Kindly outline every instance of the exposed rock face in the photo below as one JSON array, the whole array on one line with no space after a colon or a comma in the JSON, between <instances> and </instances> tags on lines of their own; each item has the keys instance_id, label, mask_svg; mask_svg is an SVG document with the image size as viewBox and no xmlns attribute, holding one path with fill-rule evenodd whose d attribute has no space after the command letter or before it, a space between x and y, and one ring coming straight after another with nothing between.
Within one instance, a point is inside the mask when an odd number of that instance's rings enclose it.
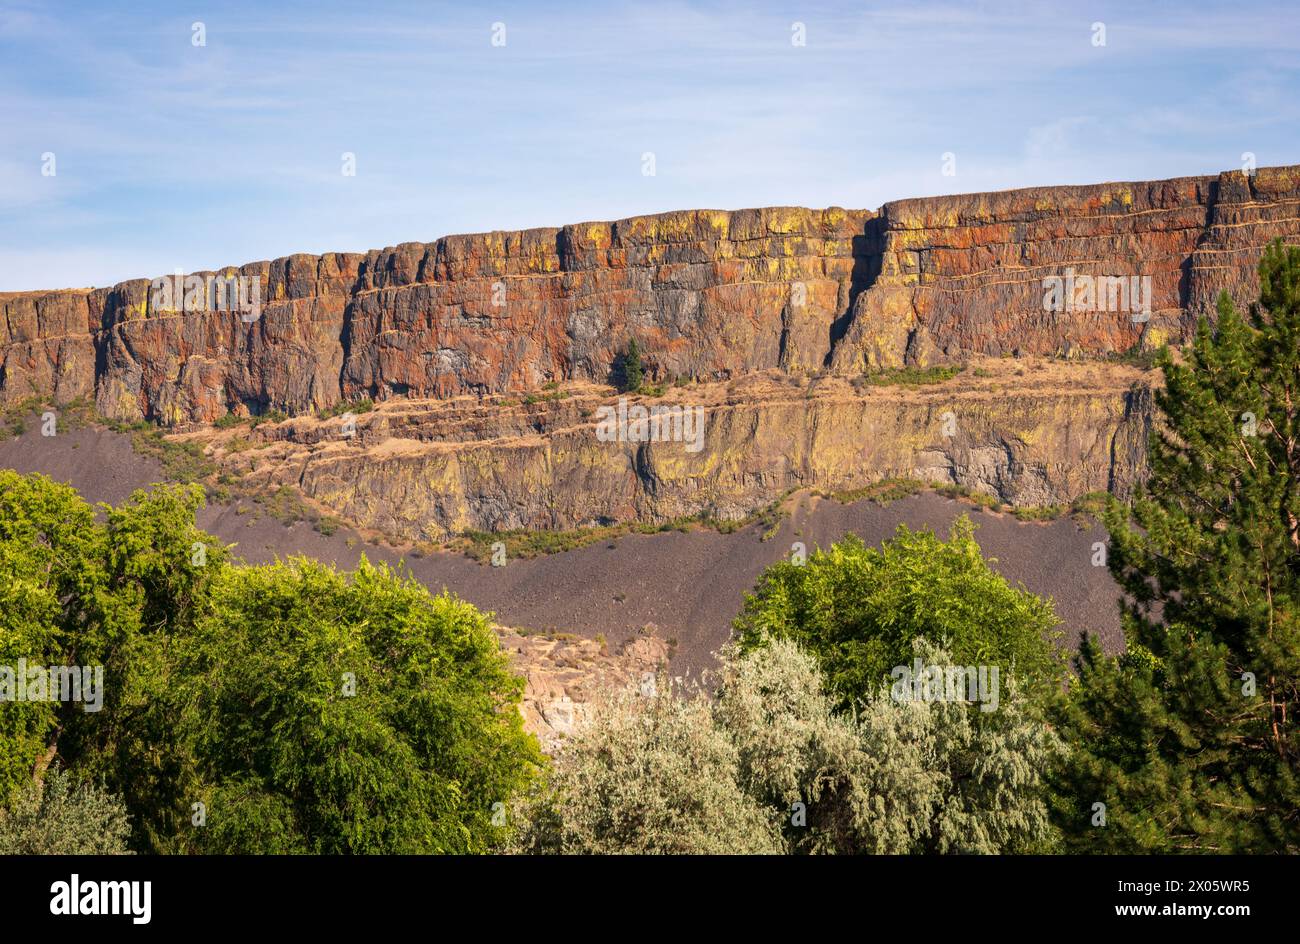
<instances>
[{"instance_id":1,"label":"exposed rock face","mask_svg":"<svg viewBox=\"0 0 1300 944\"><path fill-rule=\"evenodd\" d=\"M882 478L903 477L959 484L1020 506L1063 503L1087 492L1109 490L1124 495L1141 476L1152 413L1146 376L1136 368L1100 364L1064 365L996 359L973 376L918 388L864 387L833 376L810 382L773 371L725 383L674 389L661 398L631 400L649 405L699 407L704 422L697 452L681 441L602 441L597 433L598 406L614 402L610 388L577 385L565 399L528 404L484 402L471 398L393 401L356 418L354 433L339 420L306 418L248 429L196 434L225 468L253 486L292 485L337 515L409 541L437 541L464 530L557 529L630 521L662 522L703 513L733 521L797 489L852 490Z\"/></svg>"},{"instance_id":2,"label":"exposed rock face","mask_svg":"<svg viewBox=\"0 0 1300 944\"><path fill-rule=\"evenodd\" d=\"M1252 178L1239 173L1155 182L1038 189L900 201L881 208L881 274L856 298L847 335L834 351L832 365L843 370L927 362L967 355L1105 353L1127 350L1144 338L1152 344L1189 339L1198 315L1213 315L1217 294L1225 288L1240 301L1254 298L1260 249L1275 237L1295 238L1300 229L1300 167L1265 169ZM1118 293L1075 311L1046 311L1044 279L1065 276L1069 271L1080 277L1150 277L1151 297L1141 312L1117 310Z\"/></svg>"},{"instance_id":3,"label":"exposed rock face","mask_svg":"<svg viewBox=\"0 0 1300 944\"><path fill-rule=\"evenodd\" d=\"M151 312L149 280L125 282L109 289L0 294L0 402L11 403L34 395L64 402L81 397L95 400L101 413L122 420L148 419L171 425L216 420L230 411L259 413L269 409L301 410L338 401L344 315L364 257L333 253L320 257L300 255L230 270L263 279L265 302L259 320L245 324L237 312Z\"/></svg>"},{"instance_id":4,"label":"exposed rock face","mask_svg":"<svg viewBox=\"0 0 1300 944\"><path fill-rule=\"evenodd\" d=\"M730 212L701 210L528 231L452 237L361 254L297 255L231 270L263 280L261 317L247 325L233 312L172 313L152 310L148 280L127 281L109 289L0 294L0 404L37 396L61 402L92 397L102 413L123 420L150 419L173 425L214 421L228 412L309 412L362 396L440 398L533 390L548 381L605 381L629 337L638 339L651 377L721 381L753 371L929 364L974 355L1103 353L1187 335L1196 315L1211 310L1219 288L1249 299L1260 249L1270 238L1300 235L1300 167L1157 182L1050 188L894 202L879 211L781 208ZM1151 277L1151 319L1135 323L1128 311L1044 311L1044 281L1069 269L1081 275Z\"/></svg>"},{"instance_id":5,"label":"exposed rock face","mask_svg":"<svg viewBox=\"0 0 1300 944\"><path fill-rule=\"evenodd\" d=\"M647 684L657 684L658 676L667 669L671 650L669 643L655 635L652 627L613 653L603 642L564 635L525 634L512 628L494 626L495 630L515 669L525 677L526 685L520 709L527 730L536 735L546 751L553 751L562 739L591 717L604 699L615 697L631 688L638 691Z\"/></svg>"},{"instance_id":6,"label":"exposed rock face","mask_svg":"<svg viewBox=\"0 0 1300 944\"><path fill-rule=\"evenodd\" d=\"M769 209L736 212L694 211L528 232L449 238L427 246L402 247L363 275L351 312L348 354L342 377L343 396L403 394L432 397L535 389L546 381L572 379L606 381L619 350L634 335L647 353L653 375L713 379L771 367L821 367L829 351L832 324L851 293L868 213L837 210ZM802 280L804 301L796 310L789 305L790 284Z\"/></svg>"}]
</instances>

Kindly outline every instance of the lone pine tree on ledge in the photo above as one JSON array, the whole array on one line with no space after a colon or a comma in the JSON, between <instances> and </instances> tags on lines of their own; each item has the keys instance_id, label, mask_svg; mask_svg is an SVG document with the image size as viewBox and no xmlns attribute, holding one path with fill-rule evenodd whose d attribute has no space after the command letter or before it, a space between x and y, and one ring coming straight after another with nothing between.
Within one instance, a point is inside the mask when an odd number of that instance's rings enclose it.
<instances>
[{"instance_id":1,"label":"lone pine tree on ledge","mask_svg":"<svg viewBox=\"0 0 1300 944\"><path fill-rule=\"evenodd\" d=\"M628 343L627 349L622 358L621 373L622 389L626 392L637 392L643 387L644 375L640 351L636 341L633 337Z\"/></svg>"}]
</instances>

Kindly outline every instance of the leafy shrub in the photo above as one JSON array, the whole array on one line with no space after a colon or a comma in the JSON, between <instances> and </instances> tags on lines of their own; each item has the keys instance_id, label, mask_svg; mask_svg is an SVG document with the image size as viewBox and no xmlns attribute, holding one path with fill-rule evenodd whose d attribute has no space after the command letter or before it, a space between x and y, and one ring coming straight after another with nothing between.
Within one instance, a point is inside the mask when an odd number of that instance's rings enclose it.
<instances>
[{"instance_id":1,"label":"leafy shrub","mask_svg":"<svg viewBox=\"0 0 1300 944\"><path fill-rule=\"evenodd\" d=\"M328 419L348 413L359 415L374 411L374 402L370 398L362 397L348 401L342 401L330 407L318 410L316 414L317 418L323 420Z\"/></svg>"},{"instance_id":2,"label":"leafy shrub","mask_svg":"<svg viewBox=\"0 0 1300 944\"><path fill-rule=\"evenodd\" d=\"M120 798L90 784L77 784L68 772L58 769L46 771L43 781L32 781L20 794L12 809L0 812L0 855L106 855L129 854L126 844L130 829L125 806Z\"/></svg>"},{"instance_id":3,"label":"leafy shrub","mask_svg":"<svg viewBox=\"0 0 1300 944\"><path fill-rule=\"evenodd\" d=\"M926 482L909 478L886 478L860 488L835 492L830 497L843 504L849 504L864 500L870 500L882 507L919 493L930 487Z\"/></svg>"},{"instance_id":4,"label":"leafy shrub","mask_svg":"<svg viewBox=\"0 0 1300 944\"><path fill-rule=\"evenodd\" d=\"M902 386L911 387L942 383L956 376L964 369L960 366L937 366L928 368L907 367L883 370L866 376L866 383L872 386Z\"/></svg>"},{"instance_id":5,"label":"leafy shrub","mask_svg":"<svg viewBox=\"0 0 1300 944\"><path fill-rule=\"evenodd\" d=\"M537 853L589 853L680 854L775 853L783 850L779 830L771 815L742 790L738 781L739 754L723 732L714 726L707 700L677 697L671 684L661 684L650 698L630 690L601 708L593 723L579 730L556 761L555 774L541 796L519 810L523 823L515 850Z\"/></svg>"},{"instance_id":6,"label":"leafy shrub","mask_svg":"<svg viewBox=\"0 0 1300 944\"><path fill-rule=\"evenodd\" d=\"M728 652L716 700L663 683L647 697L631 690L598 713L559 750L548 785L516 810L521 825L514 850L538 853L996 853L1047 849L1054 840L1041 796L1040 774L1064 748L1014 687L996 712L986 715L963 703L898 702L880 685L869 694L857 713L837 711L814 658L786 639L746 653ZM947 664L948 654L920 640L915 651L929 663Z\"/></svg>"}]
</instances>

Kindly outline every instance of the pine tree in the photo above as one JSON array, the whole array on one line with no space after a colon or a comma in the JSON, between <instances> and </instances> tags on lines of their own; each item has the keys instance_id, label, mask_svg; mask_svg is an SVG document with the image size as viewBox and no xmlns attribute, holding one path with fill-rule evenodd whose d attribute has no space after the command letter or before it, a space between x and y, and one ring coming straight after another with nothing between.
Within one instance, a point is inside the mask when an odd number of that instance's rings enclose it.
<instances>
[{"instance_id":1,"label":"pine tree","mask_svg":"<svg viewBox=\"0 0 1300 944\"><path fill-rule=\"evenodd\" d=\"M1079 850L1131 852L1300 852L1300 690L1300 249L1269 246L1260 264L1260 299L1244 319L1225 293L1219 297L1216 328L1200 320L1192 347L1181 364L1166 349L1158 359L1167 383L1156 399L1164 418L1151 440L1149 481L1127 508L1113 501L1106 519L1111 538L1108 565L1125 592L1124 623L1130 651L1121 660L1107 658L1093 645L1086 646L1064 720L1074 759L1058 778L1058 821Z\"/></svg>"},{"instance_id":2,"label":"pine tree","mask_svg":"<svg viewBox=\"0 0 1300 944\"><path fill-rule=\"evenodd\" d=\"M643 384L644 376L640 352L636 339L631 338L622 360L622 369L623 389L628 392L636 392L640 390Z\"/></svg>"}]
</instances>

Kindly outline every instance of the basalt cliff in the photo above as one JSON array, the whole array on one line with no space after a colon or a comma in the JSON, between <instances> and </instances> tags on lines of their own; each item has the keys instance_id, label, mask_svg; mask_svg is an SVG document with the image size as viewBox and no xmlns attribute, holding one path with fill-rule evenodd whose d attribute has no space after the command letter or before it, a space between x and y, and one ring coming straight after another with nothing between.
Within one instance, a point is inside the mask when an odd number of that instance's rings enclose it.
<instances>
[{"instance_id":1,"label":"basalt cliff","mask_svg":"<svg viewBox=\"0 0 1300 944\"><path fill-rule=\"evenodd\" d=\"M436 539L462 529L559 528L623 520L662 520L699 513L736 518L795 488L852 489L897 474L955 482L1017 504L1052 504L1101 488L1124 493L1140 475L1151 418L1150 375L1117 361L1125 351L1185 340L1223 289L1243 303L1254 297L1258 256L1270 239L1300 237L1300 166L1151 182L1062 187L897 201L877 210L779 208L733 211L695 210L549 229L450 237L359 254L296 255L222 271L259 278L263 303L255 321L227 311L156 311L148 278L101 289L0 293L0 403L90 401L109 419L153 421L203 442L210 455L246 477L287 484L352 520L410 539ZM647 379L667 391L633 403L704 408L705 434L698 452L679 442L603 441L594 434L598 411L618 396L608 383L631 339L642 350ZM1147 286L1140 308L1098 298L1054 308L1044 303L1046 282L1135 276ZM964 365L952 380L919 386L876 385L892 369ZM242 430L216 429L221 419L275 412L290 418ZM344 424L329 415L364 399L378 406Z\"/></svg>"}]
</instances>

